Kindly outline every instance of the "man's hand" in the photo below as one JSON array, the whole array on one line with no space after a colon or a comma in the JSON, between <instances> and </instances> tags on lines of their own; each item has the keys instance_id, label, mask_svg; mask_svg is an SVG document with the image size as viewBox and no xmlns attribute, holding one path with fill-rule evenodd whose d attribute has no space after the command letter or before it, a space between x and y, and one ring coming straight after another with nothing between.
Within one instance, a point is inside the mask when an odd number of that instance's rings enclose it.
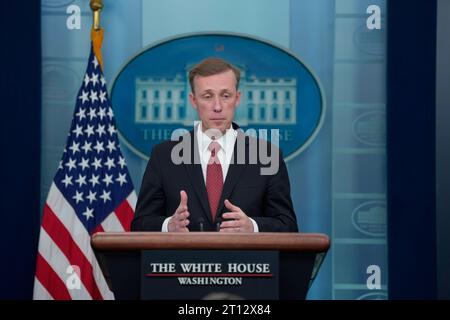
<instances>
[{"instance_id":1,"label":"man's hand","mask_svg":"<svg viewBox=\"0 0 450 320\"><path fill-rule=\"evenodd\" d=\"M224 203L226 207L231 212L227 212L222 215L222 219L232 219L232 221L225 221L221 223L220 228L220 232L250 232L248 233L254 232L253 225L249 217L238 207L233 205L227 198Z\"/></svg>"},{"instance_id":2,"label":"man's hand","mask_svg":"<svg viewBox=\"0 0 450 320\"><path fill-rule=\"evenodd\" d=\"M186 193L183 189L180 193L180 203L174 214L173 214L168 223L168 232L189 232L189 229L186 227L190 224L188 219L189 215L187 204L188 197Z\"/></svg>"}]
</instances>

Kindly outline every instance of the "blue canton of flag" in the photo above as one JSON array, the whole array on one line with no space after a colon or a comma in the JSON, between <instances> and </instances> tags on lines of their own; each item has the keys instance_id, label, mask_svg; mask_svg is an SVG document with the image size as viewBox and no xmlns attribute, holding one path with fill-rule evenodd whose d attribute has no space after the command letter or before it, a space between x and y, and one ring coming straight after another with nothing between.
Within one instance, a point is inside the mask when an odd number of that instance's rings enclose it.
<instances>
[{"instance_id":1,"label":"blue canton of flag","mask_svg":"<svg viewBox=\"0 0 450 320\"><path fill-rule=\"evenodd\" d=\"M79 91L74 114L66 147L56 175L54 180L55 184L75 210L78 217L90 234L98 230L99 226L134 190L125 161L121 153L113 113L108 96L105 79L97 59L91 49L88 67L81 87ZM128 232L132 217L118 217L126 219L124 229Z\"/></svg>"}]
</instances>

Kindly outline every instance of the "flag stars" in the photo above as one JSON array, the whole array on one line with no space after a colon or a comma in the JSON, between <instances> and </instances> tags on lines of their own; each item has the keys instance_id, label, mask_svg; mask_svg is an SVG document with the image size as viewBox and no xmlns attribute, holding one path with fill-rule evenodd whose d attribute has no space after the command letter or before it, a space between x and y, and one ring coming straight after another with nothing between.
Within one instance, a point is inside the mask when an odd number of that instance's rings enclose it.
<instances>
[{"instance_id":1,"label":"flag stars","mask_svg":"<svg viewBox=\"0 0 450 320\"><path fill-rule=\"evenodd\" d=\"M94 134L94 126L92 126L88 124L87 127L84 132L86 133L88 138L91 137L89 136Z\"/></svg>"},{"instance_id":2,"label":"flag stars","mask_svg":"<svg viewBox=\"0 0 450 320\"><path fill-rule=\"evenodd\" d=\"M90 93L90 98L92 103L95 103L93 102L98 101L97 91L95 91L91 90Z\"/></svg>"},{"instance_id":3,"label":"flag stars","mask_svg":"<svg viewBox=\"0 0 450 320\"><path fill-rule=\"evenodd\" d=\"M95 69L97 69L97 68L99 64L97 59L95 55L94 58L92 61L93 64Z\"/></svg>"},{"instance_id":4,"label":"flag stars","mask_svg":"<svg viewBox=\"0 0 450 320\"><path fill-rule=\"evenodd\" d=\"M88 163L89 159L82 158L78 165L79 166L83 169L81 170L84 171L85 169L90 167Z\"/></svg>"},{"instance_id":5,"label":"flag stars","mask_svg":"<svg viewBox=\"0 0 450 320\"><path fill-rule=\"evenodd\" d=\"M96 196L97 192L92 192L90 189L89 194L86 198L89 200L89 204L90 204L94 201L98 201L97 200Z\"/></svg>"},{"instance_id":6,"label":"flag stars","mask_svg":"<svg viewBox=\"0 0 450 320\"><path fill-rule=\"evenodd\" d=\"M103 102L106 101L106 91L101 91L99 96L101 103L105 103Z\"/></svg>"},{"instance_id":7,"label":"flag stars","mask_svg":"<svg viewBox=\"0 0 450 320\"><path fill-rule=\"evenodd\" d=\"M121 156L119 156L119 159L118 164L121 168L122 169L126 166L125 159Z\"/></svg>"},{"instance_id":8,"label":"flag stars","mask_svg":"<svg viewBox=\"0 0 450 320\"><path fill-rule=\"evenodd\" d=\"M125 174L120 174L119 172L119 175L117 179L115 180L118 181L120 184L121 187L122 185L127 183L126 178L126 174L124 173Z\"/></svg>"},{"instance_id":9,"label":"flag stars","mask_svg":"<svg viewBox=\"0 0 450 320\"><path fill-rule=\"evenodd\" d=\"M108 156L107 160L104 165L108 167L108 170L111 170L112 167L115 167L114 160L113 158L109 158Z\"/></svg>"},{"instance_id":10,"label":"flag stars","mask_svg":"<svg viewBox=\"0 0 450 320\"><path fill-rule=\"evenodd\" d=\"M63 178L62 183L65 185L66 189L69 185L73 185L72 180L72 176L68 176L66 173L64 180Z\"/></svg>"},{"instance_id":11,"label":"flag stars","mask_svg":"<svg viewBox=\"0 0 450 320\"><path fill-rule=\"evenodd\" d=\"M95 156L94 161L94 162L90 164L95 167L95 170L97 170L102 167L101 163L101 159L97 159Z\"/></svg>"},{"instance_id":12,"label":"flag stars","mask_svg":"<svg viewBox=\"0 0 450 320\"><path fill-rule=\"evenodd\" d=\"M99 124L97 129L95 130L101 139L101 136L104 134L106 134L105 127L105 125L101 125Z\"/></svg>"},{"instance_id":13,"label":"flag stars","mask_svg":"<svg viewBox=\"0 0 450 320\"><path fill-rule=\"evenodd\" d=\"M95 175L93 173L90 180L89 178L89 181L92 185L93 189L97 183L98 184L100 185L99 179L99 175Z\"/></svg>"},{"instance_id":14,"label":"flag stars","mask_svg":"<svg viewBox=\"0 0 450 320\"><path fill-rule=\"evenodd\" d=\"M84 78L84 86L87 87L90 81L90 79L87 73Z\"/></svg>"},{"instance_id":15,"label":"flag stars","mask_svg":"<svg viewBox=\"0 0 450 320\"><path fill-rule=\"evenodd\" d=\"M89 93L84 91L83 89L82 92L80 96L77 98L82 100L82 104L83 104L88 101L89 101L88 95Z\"/></svg>"},{"instance_id":16,"label":"flag stars","mask_svg":"<svg viewBox=\"0 0 450 320\"><path fill-rule=\"evenodd\" d=\"M110 151L108 152L112 153L114 149L115 151L116 149L114 141L109 140L108 143L107 147L106 148Z\"/></svg>"},{"instance_id":17,"label":"flag stars","mask_svg":"<svg viewBox=\"0 0 450 320\"><path fill-rule=\"evenodd\" d=\"M111 108L109 106L107 114L110 119L111 121L113 117L113 112Z\"/></svg>"},{"instance_id":18,"label":"flag stars","mask_svg":"<svg viewBox=\"0 0 450 320\"><path fill-rule=\"evenodd\" d=\"M85 141L84 145L80 148L84 150L85 154L89 153L88 152L88 151L92 151L91 144L92 146L92 143Z\"/></svg>"},{"instance_id":19,"label":"flag stars","mask_svg":"<svg viewBox=\"0 0 450 320\"><path fill-rule=\"evenodd\" d=\"M91 218L94 218L93 211L94 213L94 209L90 209L89 207L86 207L86 211L81 214L86 217L86 221L87 221Z\"/></svg>"},{"instance_id":20,"label":"flag stars","mask_svg":"<svg viewBox=\"0 0 450 320\"><path fill-rule=\"evenodd\" d=\"M74 158L73 161L70 157L69 160L65 165L66 166L69 168L69 172L73 169L77 168L76 167L76 161Z\"/></svg>"},{"instance_id":21,"label":"flag stars","mask_svg":"<svg viewBox=\"0 0 450 320\"><path fill-rule=\"evenodd\" d=\"M109 184L113 184L112 177L113 179L113 175L111 175L105 174L105 178L102 180L106 185L108 188Z\"/></svg>"},{"instance_id":22,"label":"flag stars","mask_svg":"<svg viewBox=\"0 0 450 320\"><path fill-rule=\"evenodd\" d=\"M102 120L103 120L104 117L106 117L106 108L104 108L100 107L99 110L98 114L97 114L101 121ZM100 94L100 98L101 100L101 96Z\"/></svg>"},{"instance_id":23,"label":"flag stars","mask_svg":"<svg viewBox=\"0 0 450 320\"><path fill-rule=\"evenodd\" d=\"M76 184L77 182L80 188L85 184L87 184L86 181L86 176L82 176L80 173L77 180L75 180Z\"/></svg>"},{"instance_id":24,"label":"flag stars","mask_svg":"<svg viewBox=\"0 0 450 320\"><path fill-rule=\"evenodd\" d=\"M112 191L106 192L104 189L103 192L101 196L99 197L103 199L104 203L108 202L106 201L111 201L111 200L110 196L111 192Z\"/></svg>"},{"instance_id":25,"label":"flag stars","mask_svg":"<svg viewBox=\"0 0 450 320\"><path fill-rule=\"evenodd\" d=\"M102 75L100 79L101 85L104 87L106 85L106 81L103 75Z\"/></svg>"},{"instance_id":26,"label":"flag stars","mask_svg":"<svg viewBox=\"0 0 450 320\"><path fill-rule=\"evenodd\" d=\"M93 73L91 77L91 81L94 87L97 84L95 83L99 83L98 75L99 76L97 73Z\"/></svg>"},{"instance_id":27,"label":"flag stars","mask_svg":"<svg viewBox=\"0 0 450 320\"><path fill-rule=\"evenodd\" d=\"M58 168L58 170L63 169L62 163L62 159L59 163Z\"/></svg>"},{"instance_id":28,"label":"flag stars","mask_svg":"<svg viewBox=\"0 0 450 320\"><path fill-rule=\"evenodd\" d=\"M80 122L83 118L86 118L85 111L86 113L86 110L82 108L81 107L77 113L76 112L76 117L80 118L79 119Z\"/></svg>"},{"instance_id":29,"label":"flag stars","mask_svg":"<svg viewBox=\"0 0 450 320\"><path fill-rule=\"evenodd\" d=\"M97 117L97 112L96 114L95 108L90 108L89 111L88 116L90 117L90 121L92 121L92 119Z\"/></svg>"},{"instance_id":30,"label":"flag stars","mask_svg":"<svg viewBox=\"0 0 450 320\"><path fill-rule=\"evenodd\" d=\"M72 152L73 155L77 153L75 152L80 152L79 145L79 143L76 143L74 140L72 144L69 148Z\"/></svg>"},{"instance_id":31,"label":"flag stars","mask_svg":"<svg viewBox=\"0 0 450 320\"><path fill-rule=\"evenodd\" d=\"M73 198L76 202L77 205L79 202L83 202L84 201L83 196L83 192L79 192L77 190L75 196L72 197L72 200Z\"/></svg>"},{"instance_id":32,"label":"flag stars","mask_svg":"<svg viewBox=\"0 0 450 320\"><path fill-rule=\"evenodd\" d=\"M73 130L72 133L73 133L76 135L77 139L79 135L83 135L82 128L82 126L79 126L77 123L76 127L77 128Z\"/></svg>"},{"instance_id":33,"label":"flag stars","mask_svg":"<svg viewBox=\"0 0 450 320\"><path fill-rule=\"evenodd\" d=\"M108 131L111 136L115 133L116 133L116 128L115 130L114 125L110 124L108 127Z\"/></svg>"},{"instance_id":34,"label":"flag stars","mask_svg":"<svg viewBox=\"0 0 450 320\"><path fill-rule=\"evenodd\" d=\"M98 153L102 152L100 151L105 151L104 147L103 146L103 142L101 142L97 140L96 144L97 145L93 147L97 152Z\"/></svg>"}]
</instances>

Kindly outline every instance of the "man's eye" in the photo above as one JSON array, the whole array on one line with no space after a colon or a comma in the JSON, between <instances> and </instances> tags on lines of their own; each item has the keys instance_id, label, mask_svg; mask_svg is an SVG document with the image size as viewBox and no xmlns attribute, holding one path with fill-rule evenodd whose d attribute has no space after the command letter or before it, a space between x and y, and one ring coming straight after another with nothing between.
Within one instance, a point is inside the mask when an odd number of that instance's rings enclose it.
<instances>
[{"instance_id":1,"label":"man's eye","mask_svg":"<svg viewBox=\"0 0 450 320\"><path fill-rule=\"evenodd\" d=\"M210 99L213 97L210 95L204 95L203 98L206 99Z\"/></svg>"}]
</instances>

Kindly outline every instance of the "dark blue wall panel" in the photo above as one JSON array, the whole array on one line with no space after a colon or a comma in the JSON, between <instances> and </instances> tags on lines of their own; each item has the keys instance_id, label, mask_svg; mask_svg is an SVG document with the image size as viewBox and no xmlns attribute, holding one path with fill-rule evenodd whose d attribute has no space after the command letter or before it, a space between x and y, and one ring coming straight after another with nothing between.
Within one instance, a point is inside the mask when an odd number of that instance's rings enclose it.
<instances>
[{"instance_id":1,"label":"dark blue wall panel","mask_svg":"<svg viewBox=\"0 0 450 320\"><path fill-rule=\"evenodd\" d=\"M388 94L387 116L388 136L388 246L389 276L389 299L436 299L436 232L435 143L435 72L436 50L436 0L401 1L389 0L388 5Z\"/></svg>"},{"instance_id":2,"label":"dark blue wall panel","mask_svg":"<svg viewBox=\"0 0 450 320\"><path fill-rule=\"evenodd\" d=\"M1 70L0 75L0 89L1 95L0 106L0 136L1 142L0 171L0 221L1 225L0 250L1 256L0 261L0 299L28 299L32 297L32 293L39 228L40 142L41 86L41 66L40 1L21 2L15 1L2 1L0 5L0 42L2 47L0 51Z\"/></svg>"}]
</instances>

